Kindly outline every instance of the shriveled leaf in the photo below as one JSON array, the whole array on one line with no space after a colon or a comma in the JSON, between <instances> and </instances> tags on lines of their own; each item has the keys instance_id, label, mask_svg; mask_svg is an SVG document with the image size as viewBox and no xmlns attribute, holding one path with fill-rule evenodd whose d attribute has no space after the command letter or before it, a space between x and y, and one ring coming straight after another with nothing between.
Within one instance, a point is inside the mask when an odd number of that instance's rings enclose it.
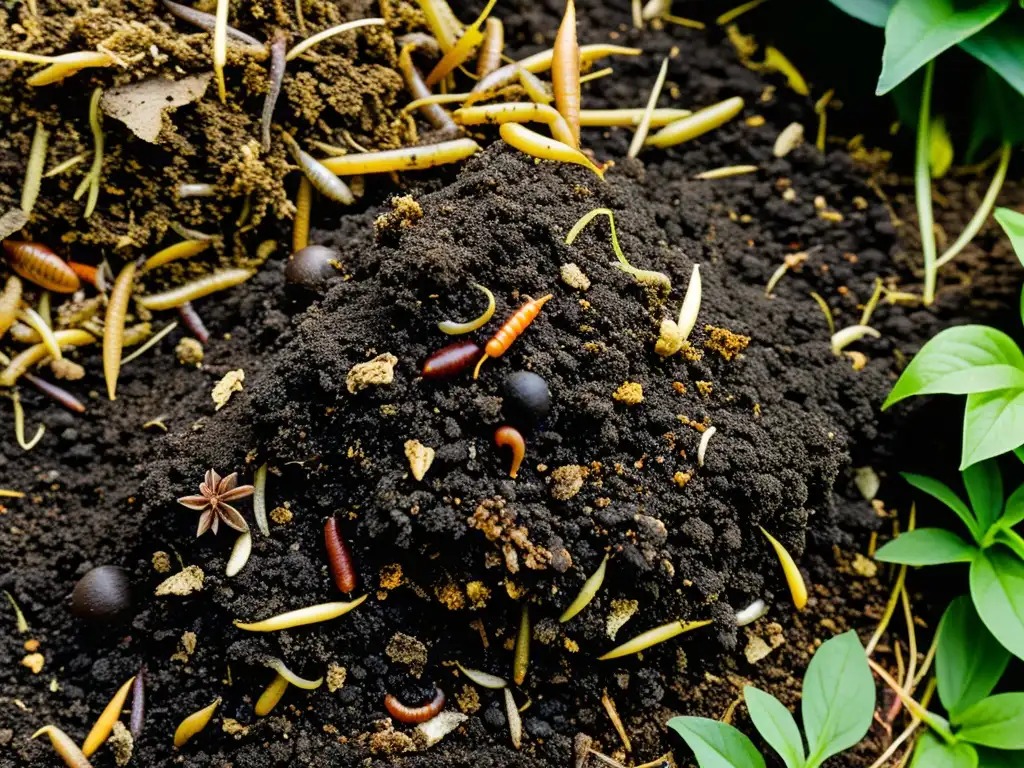
<instances>
[{"instance_id":1,"label":"shriveled leaf","mask_svg":"<svg viewBox=\"0 0 1024 768\"><path fill-rule=\"evenodd\" d=\"M964 422L961 470L977 462L1009 452L1024 443L1024 389L1015 388L968 394Z\"/></svg>"},{"instance_id":2,"label":"shriveled leaf","mask_svg":"<svg viewBox=\"0 0 1024 768\"><path fill-rule=\"evenodd\" d=\"M948 530L939 528L922 528L903 533L893 540L887 543L876 552L875 557L879 561L897 563L913 566L925 566L972 561L979 550Z\"/></svg>"},{"instance_id":3,"label":"shriveled leaf","mask_svg":"<svg viewBox=\"0 0 1024 768\"><path fill-rule=\"evenodd\" d=\"M778 753L788 768L802 768L805 760L805 753L802 738L796 720L786 707L773 696L754 687L746 686L744 690L744 696L751 719L764 740Z\"/></svg>"},{"instance_id":4,"label":"shriveled leaf","mask_svg":"<svg viewBox=\"0 0 1024 768\"><path fill-rule=\"evenodd\" d=\"M1010 750L1024 750L1024 693L1003 693L983 699L962 713L960 720L961 728L956 735L958 739L990 748Z\"/></svg>"},{"instance_id":5,"label":"shriveled leaf","mask_svg":"<svg viewBox=\"0 0 1024 768\"><path fill-rule=\"evenodd\" d=\"M765 761L751 741L742 733L732 726L716 721L704 718L688 717L675 717L668 722L668 726L676 731L694 753L700 768L765 768Z\"/></svg>"},{"instance_id":6,"label":"shriveled leaf","mask_svg":"<svg viewBox=\"0 0 1024 768\"><path fill-rule=\"evenodd\" d=\"M841 10L857 19L879 28L884 27L892 6L896 0L830 0L830 2Z\"/></svg>"},{"instance_id":7,"label":"shriveled leaf","mask_svg":"<svg viewBox=\"0 0 1024 768\"><path fill-rule=\"evenodd\" d=\"M1003 507L1004 494L1001 474L996 460L989 460L971 465L961 473L973 511L979 523L981 532L985 532L1000 517Z\"/></svg>"},{"instance_id":8,"label":"shriveled leaf","mask_svg":"<svg viewBox=\"0 0 1024 768\"><path fill-rule=\"evenodd\" d=\"M977 752L972 745L961 743L950 745L929 731L925 731L918 742L910 768L978 768L979 760Z\"/></svg>"},{"instance_id":9,"label":"shriveled leaf","mask_svg":"<svg viewBox=\"0 0 1024 768\"><path fill-rule=\"evenodd\" d=\"M939 625L938 645L935 659L939 698L954 724L958 724L961 713L990 694L1006 668L1011 656L991 634L982 622L969 597L965 595L952 600Z\"/></svg>"},{"instance_id":10,"label":"shriveled leaf","mask_svg":"<svg viewBox=\"0 0 1024 768\"><path fill-rule=\"evenodd\" d=\"M1017 657L1024 659L1024 564L1014 554L1000 546L995 546L978 554L972 563L970 571L970 589L973 602L980 617L988 629L1003 646Z\"/></svg>"},{"instance_id":11,"label":"shriveled leaf","mask_svg":"<svg viewBox=\"0 0 1024 768\"><path fill-rule=\"evenodd\" d=\"M156 143L163 126L163 117L165 112L198 100L202 97L212 78L212 72L185 77L177 81L158 77L151 77L139 82L113 88L104 92L101 102L102 111L122 122L136 135L147 142Z\"/></svg>"},{"instance_id":12,"label":"shriveled leaf","mask_svg":"<svg viewBox=\"0 0 1024 768\"><path fill-rule=\"evenodd\" d=\"M976 519L968 507L956 493L942 482L932 478L911 473L901 473L902 477L912 486L926 493L942 503L957 514L967 527L976 541L980 542L982 533Z\"/></svg>"}]
</instances>

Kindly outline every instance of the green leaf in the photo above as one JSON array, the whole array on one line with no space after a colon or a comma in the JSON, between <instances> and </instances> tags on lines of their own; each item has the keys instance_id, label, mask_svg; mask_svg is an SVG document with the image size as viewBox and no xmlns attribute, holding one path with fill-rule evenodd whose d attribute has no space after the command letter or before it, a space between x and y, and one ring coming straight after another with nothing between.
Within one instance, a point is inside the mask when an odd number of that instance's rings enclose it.
<instances>
[{"instance_id":1,"label":"green leaf","mask_svg":"<svg viewBox=\"0 0 1024 768\"><path fill-rule=\"evenodd\" d=\"M989 67L984 67L975 89L974 107L972 111L972 130L965 158L967 162L976 162L979 150L986 141L993 140L999 143L1008 142L1013 146L1024 141L1024 97Z\"/></svg>"},{"instance_id":2,"label":"green leaf","mask_svg":"<svg viewBox=\"0 0 1024 768\"><path fill-rule=\"evenodd\" d=\"M976 519L968 507L953 490L940 481L924 476L908 473L901 473L902 477L912 486L932 496L957 514L969 530L976 542L980 543L982 536L982 532Z\"/></svg>"},{"instance_id":3,"label":"green leaf","mask_svg":"<svg viewBox=\"0 0 1024 768\"><path fill-rule=\"evenodd\" d=\"M939 698L954 723L958 723L961 713L990 694L1008 665L1010 655L989 632L980 619L968 595L964 595L951 602L940 622L938 643L935 660Z\"/></svg>"},{"instance_id":4,"label":"green leaf","mask_svg":"<svg viewBox=\"0 0 1024 768\"><path fill-rule=\"evenodd\" d=\"M1007 529L998 531L995 536L995 542L1000 543L1004 545L1015 553L1024 562L1024 540L1012 530Z\"/></svg>"},{"instance_id":5,"label":"green leaf","mask_svg":"<svg viewBox=\"0 0 1024 768\"><path fill-rule=\"evenodd\" d=\"M944 177L952 164L954 156L954 149L944 117L940 115L932 118L930 131L929 146L929 162L932 179L938 179Z\"/></svg>"},{"instance_id":6,"label":"green leaf","mask_svg":"<svg viewBox=\"0 0 1024 768\"><path fill-rule=\"evenodd\" d=\"M1021 484L1010 496L1007 500L1004 509L1003 515L1000 522L1007 527L1012 527L1024 520L1024 484Z\"/></svg>"},{"instance_id":7,"label":"green leaf","mask_svg":"<svg viewBox=\"0 0 1024 768\"><path fill-rule=\"evenodd\" d=\"M744 690L744 696L752 722L766 742L779 754L788 768L802 768L805 760L803 741L795 719L786 707L773 696L754 687L746 686Z\"/></svg>"},{"instance_id":8,"label":"green leaf","mask_svg":"<svg viewBox=\"0 0 1024 768\"><path fill-rule=\"evenodd\" d=\"M962 476L975 516L979 523L981 533L986 532L1000 517L1003 507L1004 494L1001 474L996 460L975 463L963 471Z\"/></svg>"},{"instance_id":9,"label":"green leaf","mask_svg":"<svg viewBox=\"0 0 1024 768\"><path fill-rule=\"evenodd\" d=\"M753 744L743 733L729 725L705 718L687 717L675 717L668 722L668 726L677 732L694 753L700 768L765 768L765 761Z\"/></svg>"},{"instance_id":10,"label":"green leaf","mask_svg":"<svg viewBox=\"0 0 1024 768\"><path fill-rule=\"evenodd\" d=\"M832 4L851 16L876 27L884 27L891 8L895 0L830 0Z\"/></svg>"},{"instance_id":11,"label":"green leaf","mask_svg":"<svg viewBox=\"0 0 1024 768\"><path fill-rule=\"evenodd\" d=\"M978 554L971 565L970 574L970 591L976 610L988 629L1005 648L1019 658L1024 658L1024 564L1012 553L1000 547L994 547Z\"/></svg>"},{"instance_id":12,"label":"green leaf","mask_svg":"<svg viewBox=\"0 0 1024 768\"><path fill-rule=\"evenodd\" d=\"M1001 226L1008 237L1019 260L1024 264L1024 215L1007 208L1000 207L995 210L994 217Z\"/></svg>"},{"instance_id":13,"label":"green leaf","mask_svg":"<svg viewBox=\"0 0 1024 768\"><path fill-rule=\"evenodd\" d=\"M810 752L804 768L816 768L828 758L858 743L868 731L872 722L876 696L874 681L864 650L855 631L849 631L825 642L816 652L809 665L804 679L801 712Z\"/></svg>"},{"instance_id":14,"label":"green leaf","mask_svg":"<svg viewBox=\"0 0 1024 768\"><path fill-rule=\"evenodd\" d=\"M968 394L965 412L961 470L975 463L1010 451L1024 443L1024 389L1015 388Z\"/></svg>"},{"instance_id":15,"label":"green leaf","mask_svg":"<svg viewBox=\"0 0 1024 768\"><path fill-rule=\"evenodd\" d=\"M876 90L877 95L885 94L927 63L949 48L979 32L1001 15L1009 5L1009 0L984 0L971 6L956 3L952 0L897 0L886 21L886 42L883 54L883 66Z\"/></svg>"},{"instance_id":16,"label":"green leaf","mask_svg":"<svg viewBox=\"0 0 1024 768\"><path fill-rule=\"evenodd\" d=\"M961 714L960 722L961 728L956 735L959 740L997 749L1016 750L1024 750L1024 693L1003 693L983 699Z\"/></svg>"},{"instance_id":17,"label":"green leaf","mask_svg":"<svg viewBox=\"0 0 1024 768\"><path fill-rule=\"evenodd\" d=\"M1007 751L995 750L987 748L980 748L977 750L979 758L978 764L979 768L1020 768L1020 757L1019 753Z\"/></svg>"},{"instance_id":18,"label":"green leaf","mask_svg":"<svg viewBox=\"0 0 1024 768\"><path fill-rule=\"evenodd\" d=\"M916 395L944 393L953 394L967 394L1021 386L1009 382L1021 380L1016 372L1008 369L1024 370L1024 355L1011 337L998 330L980 325L966 325L945 329L927 342L906 368L883 405L884 409L905 398Z\"/></svg>"},{"instance_id":19,"label":"green leaf","mask_svg":"<svg viewBox=\"0 0 1024 768\"><path fill-rule=\"evenodd\" d=\"M875 557L878 561L918 566L934 565L972 561L979 550L948 530L939 528L922 528L900 534L897 538L887 543L876 552Z\"/></svg>"},{"instance_id":20,"label":"green leaf","mask_svg":"<svg viewBox=\"0 0 1024 768\"><path fill-rule=\"evenodd\" d=\"M979 764L979 759L976 749L969 744L958 743L951 745L942 740L929 731L925 731L922 735L917 744L910 768L977 768Z\"/></svg>"},{"instance_id":21,"label":"green leaf","mask_svg":"<svg viewBox=\"0 0 1024 768\"><path fill-rule=\"evenodd\" d=\"M997 21L961 43L961 48L990 67L1020 94L1024 95L1024 21L1019 14L1007 14Z\"/></svg>"}]
</instances>

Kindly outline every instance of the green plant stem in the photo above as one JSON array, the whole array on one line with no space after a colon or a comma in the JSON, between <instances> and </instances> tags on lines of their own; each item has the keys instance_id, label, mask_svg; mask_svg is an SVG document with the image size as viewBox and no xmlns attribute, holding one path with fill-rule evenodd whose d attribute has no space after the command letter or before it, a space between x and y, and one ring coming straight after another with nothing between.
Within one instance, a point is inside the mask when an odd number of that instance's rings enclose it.
<instances>
[{"instance_id":1,"label":"green plant stem","mask_svg":"<svg viewBox=\"0 0 1024 768\"><path fill-rule=\"evenodd\" d=\"M921 237L925 276L923 303L928 306L934 302L936 286L936 246L934 232L934 221L931 191L930 158L930 112L934 71L934 59L926 67L918 120L915 168L915 196Z\"/></svg>"},{"instance_id":2,"label":"green plant stem","mask_svg":"<svg viewBox=\"0 0 1024 768\"><path fill-rule=\"evenodd\" d=\"M960 236L938 259L935 265L936 269L940 268L954 258L973 240L989 217L994 207L999 193L1005 181L1012 152L1012 145L1008 142L1001 147L999 163L984 198Z\"/></svg>"},{"instance_id":3,"label":"green plant stem","mask_svg":"<svg viewBox=\"0 0 1024 768\"><path fill-rule=\"evenodd\" d=\"M886 750L875 762L871 764L870 768L882 768L892 757L900 747L904 743L912 737L923 721L918 717L914 716L908 726L889 746ZM921 703L923 707L927 707L936 687L937 682L934 677L930 681L922 698Z\"/></svg>"}]
</instances>

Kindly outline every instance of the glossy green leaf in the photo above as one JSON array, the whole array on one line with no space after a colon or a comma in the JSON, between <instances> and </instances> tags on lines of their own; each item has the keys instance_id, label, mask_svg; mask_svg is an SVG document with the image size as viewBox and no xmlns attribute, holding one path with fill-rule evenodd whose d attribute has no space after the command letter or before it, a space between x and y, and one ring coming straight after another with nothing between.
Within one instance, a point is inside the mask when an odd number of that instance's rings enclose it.
<instances>
[{"instance_id":1,"label":"glossy green leaf","mask_svg":"<svg viewBox=\"0 0 1024 768\"><path fill-rule=\"evenodd\" d=\"M1024 483L1010 495L1006 502L1001 522L1006 526L1013 527L1024 520Z\"/></svg>"},{"instance_id":2,"label":"glossy green leaf","mask_svg":"<svg viewBox=\"0 0 1024 768\"><path fill-rule=\"evenodd\" d=\"M1024 562L1024 539L1014 531L1007 529L996 532L995 542L1002 544L1012 551L1020 559Z\"/></svg>"},{"instance_id":3,"label":"glossy green leaf","mask_svg":"<svg viewBox=\"0 0 1024 768\"><path fill-rule=\"evenodd\" d=\"M1020 372L1024 370L1024 355L1014 341L1006 334L990 327L978 325L964 325L943 330L925 344L904 371L883 405L884 409L909 396L940 393L967 394L1023 386L1013 382L1021 381Z\"/></svg>"},{"instance_id":4,"label":"glossy green leaf","mask_svg":"<svg viewBox=\"0 0 1024 768\"><path fill-rule=\"evenodd\" d=\"M999 545L978 554L972 563L970 571L970 591L976 610L988 629L1005 648L1018 657L1024 659L1024 563L1011 552Z\"/></svg>"},{"instance_id":5,"label":"glossy green leaf","mask_svg":"<svg viewBox=\"0 0 1024 768\"><path fill-rule=\"evenodd\" d=\"M876 699L875 685L862 644L855 631L849 631L825 642L813 656L804 678L801 712L809 748L809 755L804 768L816 768L828 758L853 746L863 738L871 725Z\"/></svg>"},{"instance_id":6,"label":"glossy green leaf","mask_svg":"<svg viewBox=\"0 0 1024 768\"><path fill-rule=\"evenodd\" d=\"M740 731L729 725L705 718L687 717L678 717L670 719L667 725L677 732L694 753L700 768L765 768L765 761L751 741Z\"/></svg>"},{"instance_id":7,"label":"glossy green leaf","mask_svg":"<svg viewBox=\"0 0 1024 768\"><path fill-rule=\"evenodd\" d=\"M977 749L979 759L978 764L979 768L1021 768L1021 754L1016 752L997 750L981 747Z\"/></svg>"},{"instance_id":8,"label":"glossy green leaf","mask_svg":"<svg viewBox=\"0 0 1024 768\"><path fill-rule=\"evenodd\" d=\"M1008 8L1009 0L986 0L970 5L947 0L897 0L885 22L886 42L883 54L883 66L876 90L877 95L885 94L920 68L949 48L979 32L998 18Z\"/></svg>"},{"instance_id":9,"label":"glossy green leaf","mask_svg":"<svg viewBox=\"0 0 1024 768\"><path fill-rule=\"evenodd\" d=\"M746 686L744 690L744 696L751 719L760 734L768 744L783 760L787 768L802 768L805 760L805 753L802 738L796 720L786 707L773 696L754 687Z\"/></svg>"},{"instance_id":10,"label":"glossy green leaf","mask_svg":"<svg viewBox=\"0 0 1024 768\"><path fill-rule=\"evenodd\" d=\"M930 477L908 473L901 473L901 475L909 484L933 497L955 512L966 526L976 542L981 543L982 531L974 515L969 508L954 491L940 481Z\"/></svg>"},{"instance_id":11,"label":"glossy green leaf","mask_svg":"<svg viewBox=\"0 0 1024 768\"><path fill-rule=\"evenodd\" d=\"M1024 750L1024 693L1003 693L983 699L962 713L960 720L961 729L956 734L958 739L990 748L1010 750Z\"/></svg>"},{"instance_id":12,"label":"glossy green leaf","mask_svg":"<svg viewBox=\"0 0 1024 768\"><path fill-rule=\"evenodd\" d=\"M968 394L965 410L961 470L977 462L1009 452L1024 443L1024 389L1015 388Z\"/></svg>"},{"instance_id":13,"label":"glossy green leaf","mask_svg":"<svg viewBox=\"0 0 1024 768\"><path fill-rule=\"evenodd\" d=\"M989 695L1006 669L1010 655L990 633L980 619L969 596L964 595L951 602L940 622L935 666L939 697L954 724L959 723L960 714Z\"/></svg>"},{"instance_id":14,"label":"glossy green leaf","mask_svg":"<svg viewBox=\"0 0 1024 768\"><path fill-rule=\"evenodd\" d=\"M1024 21L1019 13L1008 13L976 34L960 43L961 47L970 54L987 65L1019 93L1024 95Z\"/></svg>"},{"instance_id":15,"label":"glossy green leaf","mask_svg":"<svg viewBox=\"0 0 1024 768\"><path fill-rule=\"evenodd\" d=\"M1012 87L1001 77L990 68L984 67L975 89L974 106L971 115L971 132L965 156L966 163L978 162L980 149L987 142L992 141L998 144L1005 142L1016 145L1024 141L1024 96Z\"/></svg>"},{"instance_id":16,"label":"glossy green leaf","mask_svg":"<svg viewBox=\"0 0 1024 768\"><path fill-rule=\"evenodd\" d=\"M1007 208L999 207L995 211L994 217L1001 226L1008 237L1019 260L1024 264L1024 215Z\"/></svg>"},{"instance_id":17,"label":"glossy green leaf","mask_svg":"<svg viewBox=\"0 0 1024 768\"><path fill-rule=\"evenodd\" d=\"M879 28L884 27L892 6L896 0L830 0L836 7L857 19Z\"/></svg>"},{"instance_id":18,"label":"glossy green leaf","mask_svg":"<svg viewBox=\"0 0 1024 768\"><path fill-rule=\"evenodd\" d=\"M887 543L876 552L875 557L878 561L898 563L914 566L925 566L972 561L979 550L948 530L939 528L922 528L900 534L897 538Z\"/></svg>"},{"instance_id":19,"label":"glossy green leaf","mask_svg":"<svg viewBox=\"0 0 1024 768\"><path fill-rule=\"evenodd\" d=\"M984 533L1002 514L1004 495L1001 473L995 459L974 464L963 471L962 476L974 514L979 523L981 532Z\"/></svg>"},{"instance_id":20,"label":"glossy green leaf","mask_svg":"<svg viewBox=\"0 0 1024 768\"><path fill-rule=\"evenodd\" d=\"M960 743L950 745L929 731L925 731L918 741L910 768L977 768L979 764L979 757L973 745Z\"/></svg>"}]
</instances>

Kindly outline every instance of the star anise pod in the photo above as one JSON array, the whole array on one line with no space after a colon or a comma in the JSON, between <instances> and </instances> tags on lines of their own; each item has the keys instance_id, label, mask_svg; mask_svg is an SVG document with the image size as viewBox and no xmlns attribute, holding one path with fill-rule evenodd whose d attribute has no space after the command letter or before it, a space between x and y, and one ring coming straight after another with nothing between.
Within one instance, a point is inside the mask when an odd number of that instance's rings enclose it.
<instances>
[{"instance_id":1,"label":"star anise pod","mask_svg":"<svg viewBox=\"0 0 1024 768\"><path fill-rule=\"evenodd\" d=\"M218 532L219 521L240 532L246 532L250 529L239 511L228 503L251 495L255 488L251 485L237 486L237 472L222 478L212 469L206 472L204 482L200 484L200 495L180 497L177 501L187 508L202 512L196 536L199 537L212 528L214 535Z\"/></svg>"}]
</instances>

